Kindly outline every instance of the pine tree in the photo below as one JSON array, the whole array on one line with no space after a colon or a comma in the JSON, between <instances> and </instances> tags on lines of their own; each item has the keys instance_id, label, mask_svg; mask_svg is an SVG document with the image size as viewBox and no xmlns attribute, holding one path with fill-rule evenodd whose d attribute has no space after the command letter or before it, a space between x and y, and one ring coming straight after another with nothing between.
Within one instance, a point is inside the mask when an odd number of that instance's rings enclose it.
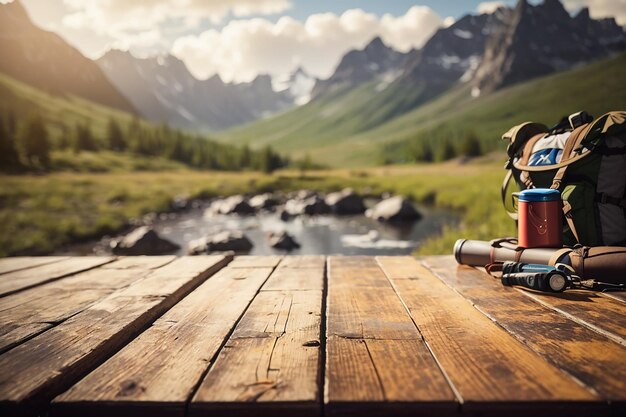
<instances>
[{"instance_id":1,"label":"pine tree","mask_svg":"<svg viewBox=\"0 0 626 417\"><path fill-rule=\"evenodd\" d=\"M68 149L72 147L72 136L70 128L69 129L67 125L63 124L61 126L61 133L57 140L57 147L62 150L64 149Z\"/></svg>"},{"instance_id":2,"label":"pine tree","mask_svg":"<svg viewBox=\"0 0 626 417\"><path fill-rule=\"evenodd\" d=\"M18 170L21 166L18 153L14 141L14 135L10 134L7 124L3 118L0 118L0 170L7 171L13 171Z\"/></svg>"},{"instance_id":3,"label":"pine tree","mask_svg":"<svg viewBox=\"0 0 626 417\"><path fill-rule=\"evenodd\" d=\"M441 161L446 161L452 159L456 156L456 151L452 144L448 139L444 139L443 143L441 146L438 160Z\"/></svg>"},{"instance_id":4,"label":"pine tree","mask_svg":"<svg viewBox=\"0 0 626 417\"><path fill-rule=\"evenodd\" d=\"M78 124L75 126L74 143L74 149L76 153L82 150L87 151L93 151L97 150L96 144L92 134L91 129L88 123L83 124Z\"/></svg>"},{"instance_id":5,"label":"pine tree","mask_svg":"<svg viewBox=\"0 0 626 417\"><path fill-rule=\"evenodd\" d=\"M461 148L461 153L466 156L470 157L474 157L482 155L481 145L479 140L474 133L470 131L465 134Z\"/></svg>"},{"instance_id":6,"label":"pine tree","mask_svg":"<svg viewBox=\"0 0 626 417\"><path fill-rule=\"evenodd\" d=\"M21 132L21 143L26 157L32 167L36 166L37 164L44 168L49 167L50 159L50 145L48 131L42 119L37 115L31 115L26 121L22 127Z\"/></svg>"},{"instance_id":7,"label":"pine tree","mask_svg":"<svg viewBox=\"0 0 626 417\"><path fill-rule=\"evenodd\" d=\"M126 147L126 142L122 130L116 120L110 117L108 124L107 131L107 136L108 148L115 151L123 151Z\"/></svg>"},{"instance_id":8,"label":"pine tree","mask_svg":"<svg viewBox=\"0 0 626 417\"><path fill-rule=\"evenodd\" d=\"M413 159L417 162L431 162L434 160L434 156L432 148L429 141L423 138L418 142L414 143L412 147L412 151Z\"/></svg>"},{"instance_id":9,"label":"pine tree","mask_svg":"<svg viewBox=\"0 0 626 417\"><path fill-rule=\"evenodd\" d=\"M250 168L252 164L252 158L251 151L248 145L244 145L244 146L241 150L241 154L239 160L239 167L242 168Z\"/></svg>"},{"instance_id":10,"label":"pine tree","mask_svg":"<svg viewBox=\"0 0 626 417\"><path fill-rule=\"evenodd\" d=\"M259 160L259 164L258 168L262 171L266 173L271 173L282 166L282 161L278 155L274 153L270 146L267 146L261 150Z\"/></svg>"},{"instance_id":11,"label":"pine tree","mask_svg":"<svg viewBox=\"0 0 626 417\"><path fill-rule=\"evenodd\" d=\"M422 161L429 162L433 162L434 160L434 154L431 146L429 142L427 141L423 141L422 146L422 156L421 154Z\"/></svg>"}]
</instances>

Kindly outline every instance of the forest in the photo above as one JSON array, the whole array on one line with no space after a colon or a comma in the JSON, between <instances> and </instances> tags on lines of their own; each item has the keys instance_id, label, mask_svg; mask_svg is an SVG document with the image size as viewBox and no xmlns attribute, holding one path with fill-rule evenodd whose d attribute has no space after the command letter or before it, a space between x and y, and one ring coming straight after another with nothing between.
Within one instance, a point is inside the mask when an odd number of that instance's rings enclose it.
<instances>
[{"instance_id":1,"label":"forest","mask_svg":"<svg viewBox=\"0 0 626 417\"><path fill-rule=\"evenodd\" d=\"M289 160L275 153L270 146L257 150L252 150L247 146L238 147L215 142L199 134L193 134L174 129L165 124L151 125L134 118L128 123L124 124L111 117L103 134L97 135L87 121L74 124L61 123L52 134L46 122L40 115L33 113L19 121L12 112L1 112L0 117L0 171L12 173L45 172L58 170L59 166L55 164L51 155L56 151L69 151L74 153L107 151L145 157L158 157L178 162L195 169L233 171L254 170L268 173L288 165Z\"/></svg>"}]
</instances>

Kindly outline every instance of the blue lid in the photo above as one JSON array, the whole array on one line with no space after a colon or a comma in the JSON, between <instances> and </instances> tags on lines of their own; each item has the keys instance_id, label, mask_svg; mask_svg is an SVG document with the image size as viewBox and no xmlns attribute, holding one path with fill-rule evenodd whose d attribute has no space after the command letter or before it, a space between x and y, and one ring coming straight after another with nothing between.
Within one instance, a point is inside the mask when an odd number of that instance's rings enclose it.
<instances>
[{"instance_id":1,"label":"blue lid","mask_svg":"<svg viewBox=\"0 0 626 417\"><path fill-rule=\"evenodd\" d=\"M518 195L520 201L533 202L540 202L560 200L561 196L559 191L554 189L535 188L521 191Z\"/></svg>"}]
</instances>

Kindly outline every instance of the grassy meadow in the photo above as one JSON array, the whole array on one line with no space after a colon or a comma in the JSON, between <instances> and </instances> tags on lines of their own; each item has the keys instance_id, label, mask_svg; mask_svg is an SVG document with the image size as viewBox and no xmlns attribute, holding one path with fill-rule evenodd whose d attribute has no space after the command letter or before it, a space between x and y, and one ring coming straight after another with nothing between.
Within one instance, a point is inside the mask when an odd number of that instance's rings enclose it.
<instances>
[{"instance_id":1,"label":"grassy meadow","mask_svg":"<svg viewBox=\"0 0 626 417\"><path fill-rule=\"evenodd\" d=\"M464 135L470 132L478 136L484 151L504 150L507 145L498 139L511 127L528 120L554 125L562 117L584 109L596 117L608 111L623 109L626 102L626 90L623 85L623 77L626 53L614 57L577 68L524 82L475 98L470 93L471 85L460 85L406 113L390 119L383 117L394 100L403 100L403 91L392 91L382 96L378 93L379 81L374 81L346 91L339 91L282 114L227 131L216 133L215 138L230 144L248 144L253 147L271 146L296 158L308 153L314 159L330 166L359 166L379 164L383 162L411 162L411 147L426 142L435 149L447 140L458 146Z\"/></svg>"},{"instance_id":2,"label":"grassy meadow","mask_svg":"<svg viewBox=\"0 0 626 417\"><path fill-rule=\"evenodd\" d=\"M462 220L459 229L444 230L442 236L427 240L419 249L418 254L449 253L456 238L488 239L514 234L514 226L501 207L499 189L504 172L502 168L503 154L493 154L465 164L455 161L438 164L395 166L360 169L340 169L303 172L283 170L268 175L255 172L229 172L197 171L182 167L164 167L164 171L127 172L121 160L120 169L105 173L83 172L63 172L40 175L0 175L0 222L3 226L3 232L0 236L0 256L51 253L62 245L95 238L123 230L134 220L148 213L167 211L173 197L180 195L204 198L244 193L252 194L270 191L288 191L306 188L328 192L350 187L365 195L379 195L384 192L409 196L417 202L456 211Z\"/></svg>"}]
</instances>

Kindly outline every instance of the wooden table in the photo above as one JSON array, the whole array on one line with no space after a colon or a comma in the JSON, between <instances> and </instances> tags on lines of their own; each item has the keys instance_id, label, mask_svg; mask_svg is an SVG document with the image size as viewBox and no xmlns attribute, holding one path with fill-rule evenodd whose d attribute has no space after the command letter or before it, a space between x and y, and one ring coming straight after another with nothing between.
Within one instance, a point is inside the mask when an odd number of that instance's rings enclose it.
<instances>
[{"instance_id":1,"label":"wooden table","mask_svg":"<svg viewBox=\"0 0 626 417\"><path fill-rule=\"evenodd\" d=\"M214 256L182 257L162 256L114 258L83 257L13 258L0 260L0 415L103 416L266 416L575 415L626 415L626 297L622 294L604 294L576 291L553 295L506 287L479 270L458 266L452 257L413 258L409 257L242 257Z\"/></svg>"}]
</instances>

